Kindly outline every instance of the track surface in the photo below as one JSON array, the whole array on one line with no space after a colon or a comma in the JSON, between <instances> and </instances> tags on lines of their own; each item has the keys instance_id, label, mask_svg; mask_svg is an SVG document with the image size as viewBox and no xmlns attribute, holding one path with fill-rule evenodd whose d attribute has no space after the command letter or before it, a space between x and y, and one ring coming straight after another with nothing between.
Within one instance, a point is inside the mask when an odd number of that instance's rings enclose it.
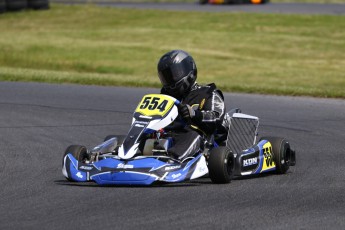
<instances>
[{"instance_id":1,"label":"track surface","mask_svg":"<svg viewBox=\"0 0 345 230\"><path fill-rule=\"evenodd\" d=\"M260 5L247 4L233 5L214 5L208 4L204 5L200 5L196 3L117 3L104 1L104 2L96 3L103 6L107 6L123 8L148 9L172 10L185 11L219 12L245 12L268 13L291 14L315 14L338 15L345 15L345 4L333 4L289 3L272 3ZM70 0L51 0L51 2L63 3L72 4L77 4L77 3ZM78 4L82 4L90 1L86 0L84 1L80 1Z\"/></svg>"},{"instance_id":2,"label":"track surface","mask_svg":"<svg viewBox=\"0 0 345 230\"><path fill-rule=\"evenodd\" d=\"M239 107L246 113L260 116L260 135L274 135L287 137L297 152L297 165L284 175L269 174L253 178L237 179L226 185L214 185L206 178L186 183L157 187L98 187L91 183L82 184L67 182L61 172L61 162L64 149L71 144L84 144L88 147L96 146L107 134L124 134L128 130L131 120L131 115L139 99L146 93L158 92L158 89L145 89L26 83L16 83L0 82L0 175L1 179L0 198L0 229L177 229L345 229L345 195L344 165L345 115L345 100L335 100L238 94L225 94L227 108Z\"/></svg>"}]
</instances>

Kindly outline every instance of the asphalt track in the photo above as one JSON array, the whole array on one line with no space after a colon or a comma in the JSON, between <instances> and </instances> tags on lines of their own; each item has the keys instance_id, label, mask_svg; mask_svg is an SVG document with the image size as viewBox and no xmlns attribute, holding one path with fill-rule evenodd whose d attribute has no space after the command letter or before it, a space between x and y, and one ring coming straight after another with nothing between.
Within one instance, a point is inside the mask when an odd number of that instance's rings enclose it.
<instances>
[{"instance_id":1,"label":"asphalt track","mask_svg":"<svg viewBox=\"0 0 345 230\"><path fill-rule=\"evenodd\" d=\"M261 176L235 179L229 184L220 185L212 184L208 178L199 179L193 182L150 187L99 187L92 183L73 183L66 181L61 172L62 155L66 147L71 144L83 144L89 147L96 146L107 134L125 134L129 127L132 113L138 101L144 94L158 92L158 89L108 87L0 82L0 176L1 180L0 195L0 229L177 229L345 229L345 182L344 178L345 100L307 98L303 97L285 97L226 93L225 97L227 108L240 107L244 113L260 116L260 136L271 135L287 137L297 152L297 165L284 175L268 174Z\"/></svg>"},{"instance_id":2,"label":"asphalt track","mask_svg":"<svg viewBox=\"0 0 345 230\"><path fill-rule=\"evenodd\" d=\"M313 14L336 15L345 15L345 4L326 4L304 3L272 3L260 5L250 4L241 4L233 5L235 4L225 5L212 5L210 4L202 5L195 3L154 3L150 2L142 3L126 3L116 2L102 1L96 4L103 6L123 8L146 9L153 9L179 11L190 11L213 12L241 12L264 13L292 14ZM63 3L72 4L81 4L93 2L86 0L77 2L69 0L51 0L51 2Z\"/></svg>"}]
</instances>

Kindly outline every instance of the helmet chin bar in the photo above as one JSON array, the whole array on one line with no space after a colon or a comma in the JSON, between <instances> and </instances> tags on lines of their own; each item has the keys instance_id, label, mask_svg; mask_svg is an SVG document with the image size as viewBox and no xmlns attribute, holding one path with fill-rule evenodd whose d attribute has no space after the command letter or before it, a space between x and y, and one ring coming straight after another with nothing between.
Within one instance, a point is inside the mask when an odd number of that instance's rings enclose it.
<instances>
[{"instance_id":1,"label":"helmet chin bar","mask_svg":"<svg viewBox=\"0 0 345 230\"><path fill-rule=\"evenodd\" d=\"M195 82L196 77L193 72L190 72L190 73L172 86L168 86L164 87L167 92L172 96L177 97L175 98L180 98L182 97L191 90L192 86L196 83Z\"/></svg>"}]
</instances>

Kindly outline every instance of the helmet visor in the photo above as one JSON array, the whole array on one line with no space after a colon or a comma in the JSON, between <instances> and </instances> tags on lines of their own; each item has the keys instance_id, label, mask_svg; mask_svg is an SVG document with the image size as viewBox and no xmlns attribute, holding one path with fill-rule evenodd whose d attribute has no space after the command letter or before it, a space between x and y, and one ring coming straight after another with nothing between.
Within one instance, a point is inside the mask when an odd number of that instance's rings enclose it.
<instances>
[{"instance_id":1,"label":"helmet visor","mask_svg":"<svg viewBox=\"0 0 345 230\"><path fill-rule=\"evenodd\" d=\"M188 79L188 76L193 73L191 71L187 76L187 77L185 77L178 81L172 84L165 86L163 86L166 90L171 91L175 91L183 88L187 88L189 84Z\"/></svg>"}]
</instances>

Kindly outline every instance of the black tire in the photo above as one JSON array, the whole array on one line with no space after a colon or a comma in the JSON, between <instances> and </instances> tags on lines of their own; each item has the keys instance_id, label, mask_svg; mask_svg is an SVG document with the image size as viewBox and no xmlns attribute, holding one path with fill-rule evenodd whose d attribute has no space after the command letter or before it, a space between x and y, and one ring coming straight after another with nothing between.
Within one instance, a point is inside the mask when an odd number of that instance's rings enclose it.
<instances>
[{"instance_id":1,"label":"black tire","mask_svg":"<svg viewBox=\"0 0 345 230\"><path fill-rule=\"evenodd\" d=\"M203 4L201 5L206 4L208 3L208 0L199 0L199 4Z\"/></svg>"},{"instance_id":2,"label":"black tire","mask_svg":"<svg viewBox=\"0 0 345 230\"><path fill-rule=\"evenodd\" d=\"M226 183L230 183L233 176L234 166L235 161L234 158L233 154L230 150L230 149L226 147L221 146L211 150L210 153L208 161L209 176L213 183L221 184Z\"/></svg>"},{"instance_id":3,"label":"black tire","mask_svg":"<svg viewBox=\"0 0 345 230\"><path fill-rule=\"evenodd\" d=\"M8 11L17 11L25 9L28 7L28 3L27 0L6 0L6 7Z\"/></svg>"},{"instance_id":4,"label":"black tire","mask_svg":"<svg viewBox=\"0 0 345 230\"><path fill-rule=\"evenodd\" d=\"M77 145L72 145L68 147L65 152L63 158L64 159L67 154L70 153L80 162L85 162L85 160L89 159L89 156L87 152L87 148L85 146Z\"/></svg>"},{"instance_id":5,"label":"black tire","mask_svg":"<svg viewBox=\"0 0 345 230\"><path fill-rule=\"evenodd\" d=\"M85 160L87 160L89 156L88 156L86 147L85 146L77 145L70 145L66 150L63 156L62 165L63 168L64 166L64 160L66 155L70 153L80 162L85 162ZM65 178L69 181L74 181L73 179L67 177Z\"/></svg>"},{"instance_id":6,"label":"black tire","mask_svg":"<svg viewBox=\"0 0 345 230\"><path fill-rule=\"evenodd\" d=\"M0 0L0 14L6 12L6 4L5 0Z\"/></svg>"},{"instance_id":7,"label":"black tire","mask_svg":"<svg viewBox=\"0 0 345 230\"><path fill-rule=\"evenodd\" d=\"M49 9L49 0L28 0L28 7L32 9L39 10Z\"/></svg>"},{"instance_id":8,"label":"black tire","mask_svg":"<svg viewBox=\"0 0 345 230\"><path fill-rule=\"evenodd\" d=\"M276 165L276 172L283 174L287 172L289 168L290 164L289 165L292 150L291 149L289 142L284 138L278 137L263 137L259 140L266 140L270 142L272 146L273 155L274 161Z\"/></svg>"}]
</instances>

